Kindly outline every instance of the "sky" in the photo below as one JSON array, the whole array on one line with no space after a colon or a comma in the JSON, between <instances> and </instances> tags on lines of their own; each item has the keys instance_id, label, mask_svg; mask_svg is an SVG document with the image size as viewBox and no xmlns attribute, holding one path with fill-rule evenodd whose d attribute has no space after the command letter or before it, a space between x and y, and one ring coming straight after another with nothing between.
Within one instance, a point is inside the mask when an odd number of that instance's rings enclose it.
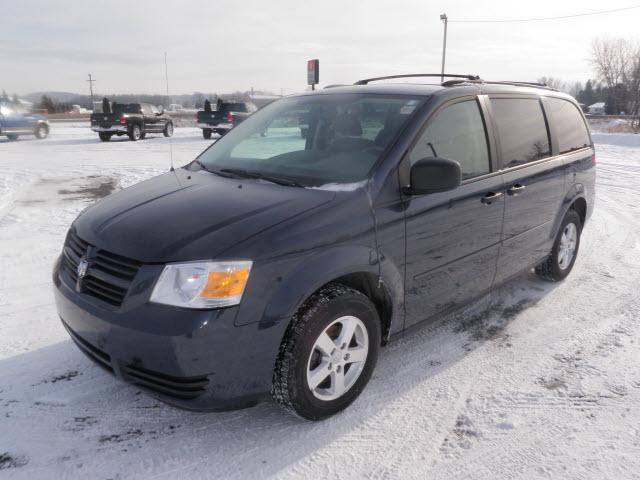
<instances>
[{"instance_id":1,"label":"sky","mask_svg":"<svg viewBox=\"0 0 640 480\"><path fill-rule=\"evenodd\" d=\"M320 59L320 84L352 83L360 78L401 73L440 72L443 28L439 15L446 12L449 18L446 65L448 73L475 73L486 79L534 81L543 76L558 77L566 81L584 81L595 76L590 61L590 44L595 37L620 37L640 39L640 9L572 19L517 23L459 23L455 20L507 19L569 15L632 6L635 0L603 0L517 2L502 0L487 2L455 0L440 1L412 0L327 0L312 2L297 0L170 1L154 0L96 2L84 0L0 0L2 20L0 30L0 89L19 94L41 91L88 93L88 72L96 79L95 90L98 94L121 93L165 93L164 55L167 51L170 93L215 92L223 93L252 88L287 94L306 89L306 60L316 58Z\"/></svg>"}]
</instances>

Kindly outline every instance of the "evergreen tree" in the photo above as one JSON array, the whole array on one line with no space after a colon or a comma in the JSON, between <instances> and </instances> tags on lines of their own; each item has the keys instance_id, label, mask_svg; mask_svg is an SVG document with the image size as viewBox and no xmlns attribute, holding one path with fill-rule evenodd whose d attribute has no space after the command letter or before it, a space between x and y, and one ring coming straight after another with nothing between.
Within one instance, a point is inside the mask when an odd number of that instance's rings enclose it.
<instances>
[{"instance_id":1,"label":"evergreen tree","mask_svg":"<svg viewBox=\"0 0 640 480\"><path fill-rule=\"evenodd\" d=\"M582 103L586 104L587 106L591 105L596 102L595 101L593 87L591 79L589 79L586 83L585 90L584 88L582 99Z\"/></svg>"},{"instance_id":2,"label":"evergreen tree","mask_svg":"<svg viewBox=\"0 0 640 480\"><path fill-rule=\"evenodd\" d=\"M39 108L43 110L46 110L47 113L55 113L56 111L56 106L52 99L46 95L41 96L41 101L39 107Z\"/></svg>"}]
</instances>

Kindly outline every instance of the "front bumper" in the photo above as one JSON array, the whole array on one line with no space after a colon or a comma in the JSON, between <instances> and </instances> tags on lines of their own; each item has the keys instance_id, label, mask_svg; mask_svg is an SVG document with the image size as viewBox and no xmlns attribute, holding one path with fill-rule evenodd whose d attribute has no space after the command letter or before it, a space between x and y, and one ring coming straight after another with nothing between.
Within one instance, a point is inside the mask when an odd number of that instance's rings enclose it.
<instances>
[{"instance_id":1,"label":"front bumper","mask_svg":"<svg viewBox=\"0 0 640 480\"><path fill-rule=\"evenodd\" d=\"M129 309L114 309L101 306L98 301L75 291L56 266L54 270L54 293L58 312L73 341L91 359L121 380L137 385L161 400L179 407L192 410L221 411L251 406L269 397L274 365L287 322L279 322L266 327L257 322L238 327L234 325L238 311L237 307L212 310L194 310L157 305L145 302Z\"/></svg>"},{"instance_id":2,"label":"front bumper","mask_svg":"<svg viewBox=\"0 0 640 480\"><path fill-rule=\"evenodd\" d=\"M92 125L91 128L94 132L100 132L127 133L127 127L122 125L113 125L109 127L95 126Z\"/></svg>"}]
</instances>

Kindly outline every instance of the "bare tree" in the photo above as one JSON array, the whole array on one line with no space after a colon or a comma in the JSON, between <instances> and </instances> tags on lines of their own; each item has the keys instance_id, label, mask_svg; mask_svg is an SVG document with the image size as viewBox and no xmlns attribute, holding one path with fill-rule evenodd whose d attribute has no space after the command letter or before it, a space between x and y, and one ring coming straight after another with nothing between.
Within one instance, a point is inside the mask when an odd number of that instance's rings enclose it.
<instances>
[{"instance_id":1,"label":"bare tree","mask_svg":"<svg viewBox=\"0 0 640 480\"><path fill-rule=\"evenodd\" d=\"M549 87L554 88L560 91L567 91L568 89L567 83L559 78L548 76L543 76L536 81L539 83L544 84Z\"/></svg>"},{"instance_id":2,"label":"bare tree","mask_svg":"<svg viewBox=\"0 0 640 480\"><path fill-rule=\"evenodd\" d=\"M592 56L591 61L595 68L599 79L604 82L607 87L612 88L616 85L624 82L630 72L632 52L634 48L633 43L626 39L596 38L592 44Z\"/></svg>"},{"instance_id":3,"label":"bare tree","mask_svg":"<svg viewBox=\"0 0 640 480\"><path fill-rule=\"evenodd\" d=\"M636 128L640 128L640 46L636 46L632 59L632 64L630 72L630 77L628 82L630 110L629 112L632 116L632 125Z\"/></svg>"},{"instance_id":4,"label":"bare tree","mask_svg":"<svg viewBox=\"0 0 640 480\"><path fill-rule=\"evenodd\" d=\"M631 40L619 38L596 38L592 44L592 56L591 61L599 78L610 92L612 101L611 110L616 113L627 108L637 110L637 91L638 87L633 85L634 77L640 51L638 44Z\"/></svg>"}]
</instances>

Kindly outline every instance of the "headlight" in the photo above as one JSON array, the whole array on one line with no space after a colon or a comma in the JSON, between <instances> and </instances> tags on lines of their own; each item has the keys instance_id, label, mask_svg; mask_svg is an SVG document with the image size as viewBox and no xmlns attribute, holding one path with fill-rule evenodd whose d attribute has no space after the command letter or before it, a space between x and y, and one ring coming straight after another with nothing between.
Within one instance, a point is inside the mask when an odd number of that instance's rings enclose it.
<instances>
[{"instance_id":1,"label":"headlight","mask_svg":"<svg viewBox=\"0 0 640 480\"><path fill-rule=\"evenodd\" d=\"M252 261L234 261L212 262L205 261L165 265L151 295L151 302L183 307L200 309L215 308L236 305L240 303L252 266Z\"/></svg>"}]
</instances>

